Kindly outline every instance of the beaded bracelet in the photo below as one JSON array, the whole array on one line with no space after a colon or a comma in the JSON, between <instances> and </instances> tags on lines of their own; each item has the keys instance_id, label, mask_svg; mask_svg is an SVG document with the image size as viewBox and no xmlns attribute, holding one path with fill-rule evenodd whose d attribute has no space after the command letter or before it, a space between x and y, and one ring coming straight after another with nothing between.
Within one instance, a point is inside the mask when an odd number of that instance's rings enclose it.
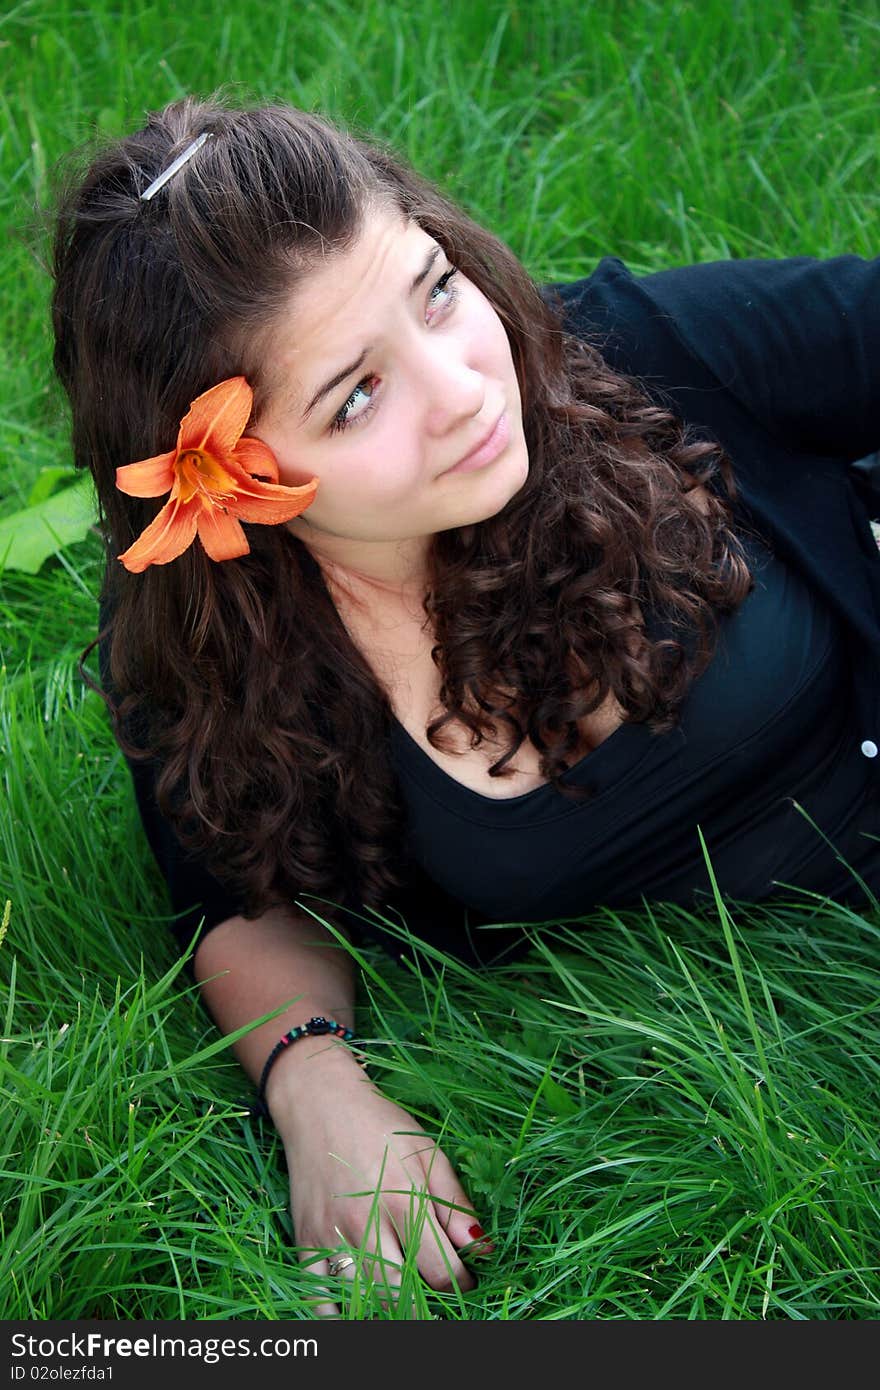
<instances>
[{"instance_id":1,"label":"beaded bracelet","mask_svg":"<svg viewBox=\"0 0 880 1390\"><path fill-rule=\"evenodd\" d=\"M262 1071L257 1090L257 1101L251 1106L250 1113L252 1119L270 1115L265 1098L266 1083L271 1069L276 1060L287 1047L306 1036L334 1035L344 1042L350 1042L354 1037L353 1030L331 1019L320 1016L314 1016L303 1025L295 1027L284 1034L271 1050ZM366 1066L366 1058L362 1053L355 1051L354 1056L359 1065Z\"/></svg>"}]
</instances>

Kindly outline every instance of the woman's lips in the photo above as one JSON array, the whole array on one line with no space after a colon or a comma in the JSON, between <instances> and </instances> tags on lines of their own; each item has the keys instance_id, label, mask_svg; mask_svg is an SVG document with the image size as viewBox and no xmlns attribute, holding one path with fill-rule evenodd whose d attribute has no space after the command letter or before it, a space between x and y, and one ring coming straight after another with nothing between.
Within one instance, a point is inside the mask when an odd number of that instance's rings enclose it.
<instances>
[{"instance_id":1,"label":"woman's lips","mask_svg":"<svg viewBox=\"0 0 880 1390\"><path fill-rule=\"evenodd\" d=\"M503 450L509 441L509 424L506 410L499 418L488 437L474 450L450 469L446 470L446 474L468 472L481 468L495 459Z\"/></svg>"}]
</instances>

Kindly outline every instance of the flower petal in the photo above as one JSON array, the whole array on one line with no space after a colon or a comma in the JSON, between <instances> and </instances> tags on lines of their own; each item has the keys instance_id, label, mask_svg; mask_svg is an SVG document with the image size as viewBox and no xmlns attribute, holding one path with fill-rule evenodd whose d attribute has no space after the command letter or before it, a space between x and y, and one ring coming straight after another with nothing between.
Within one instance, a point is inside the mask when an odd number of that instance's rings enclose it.
<instances>
[{"instance_id":1,"label":"flower petal","mask_svg":"<svg viewBox=\"0 0 880 1390\"><path fill-rule=\"evenodd\" d=\"M198 518L198 534L204 548L210 558L216 561L221 561L240 557L249 553L250 548L243 529L231 510L225 513L218 507L203 508Z\"/></svg>"},{"instance_id":2,"label":"flower petal","mask_svg":"<svg viewBox=\"0 0 880 1390\"><path fill-rule=\"evenodd\" d=\"M311 505L318 488L318 479L313 479L305 485L293 487L261 482L256 479L248 479L248 485L237 485L234 499L229 504L229 510L244 521L272 525L287 521L298 515Z\"/></svg>"},{"instance_id":3,"label":"flower petal","mask_svg":"<svg viewBox=\"0 0 880 1390\"><path fill-rule=\"evenodd\" d=\"M140 573L152 564L166 564L178 557L192 542L196 533L200 503L182 503L176 498L171 498L128 550L117 557L131 573Z\"/></svg>"},{"instance_id":4,"label":"flower petal","mask_svg":"<svg viewBox=\"0 0 880 1390\"><path fill-rule=\"evenodd\" d=\"M252 407L253 393L245 378L238 376L222 382L197 397L182 421L178 439L178 451L193 450L214 455L223 460L223 456L232 453L249 420Z\"/></svg>"},{"instance_id":5,"label":"flower petal","mask_svg":"<svg viewBox=\"0 0 880 1390\"><path fill-rule=\"evenodd\" d=\"M177 455L177 449L167 453L117 468L116 473L116 486L126 494L138 497L153 497L162 495L170 491L174 481L174 461Z\"/></svg>"},{"instance_id":6,"label":"flower petal","mask_svg":"<svg viewBox=\"0 0 880 1390\"><path fill-rule=\"evenodd\" d=\"M279 474L278 465L273 452L263 441L250 437L241 437L234 449L234 458L249 475L257 474L267 478L272 482L277 483Z\"/></svg>"}]
</instances>

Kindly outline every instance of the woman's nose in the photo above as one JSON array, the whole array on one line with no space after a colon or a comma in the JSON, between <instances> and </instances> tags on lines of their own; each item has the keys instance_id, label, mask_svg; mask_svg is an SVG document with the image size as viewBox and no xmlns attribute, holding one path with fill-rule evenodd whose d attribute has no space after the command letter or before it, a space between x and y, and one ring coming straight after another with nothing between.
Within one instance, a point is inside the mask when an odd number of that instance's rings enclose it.
<instances>
[{"instance_id":1,"label":"woman's nose","mask_svg":"<svg viewBox=\"0 0 880 1390\"><path fill-rule=\"evenodd\" d=\"M482 372L469 365L466 359L449 351L448 345L444 351L437 348L428 354L423 362L415 364L425 386L428 403L428 417L427 426L429 433L441 436L460 427L462 423L479 416L486 398L486 381Z\"/></svg>"}]
</instances>

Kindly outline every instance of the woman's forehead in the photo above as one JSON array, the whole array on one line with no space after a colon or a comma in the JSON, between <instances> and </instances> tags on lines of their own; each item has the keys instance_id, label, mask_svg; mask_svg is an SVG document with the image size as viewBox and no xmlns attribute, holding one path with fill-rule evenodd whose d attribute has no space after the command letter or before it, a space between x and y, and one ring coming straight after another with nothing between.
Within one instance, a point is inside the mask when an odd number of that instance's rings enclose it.
<instances>
[{"instance_id":1,"label":"woman's forehead","mask_svg":"<svg viewBox=\"0 0 880 1390\"><path fill-rule=\"evenodd\" d=\"M418 224L398 210L380 209L366 213L355 241L346 250L334 252L313 262L300 280L291 297L289 312L291 320L297 322L301 332L316 328L320 339L328 335L337 312L346 310L362 285L385 280L395 274L405 276L408 260L418 255L419 247L434 240ZM394 290L393 281L387 288Z\"/></svg>"},{"instance_id":2,"label":"woman's forehead","mask_svg":"<svg viewBox=\"0 0 880 1390\"><path fill-rule=\"evenodd\" d=\"M267 395L281 394L274 405L286 415L302 416L323 384L373 346L373 340L386 319L386 309L407 298L414 278L422 273L427 255L436 249L435 239L416 223L399 212L369 214L355 243L346 251L316 263L298 283L278 321L267 352Z\"/></svg>"}]
</instances>

